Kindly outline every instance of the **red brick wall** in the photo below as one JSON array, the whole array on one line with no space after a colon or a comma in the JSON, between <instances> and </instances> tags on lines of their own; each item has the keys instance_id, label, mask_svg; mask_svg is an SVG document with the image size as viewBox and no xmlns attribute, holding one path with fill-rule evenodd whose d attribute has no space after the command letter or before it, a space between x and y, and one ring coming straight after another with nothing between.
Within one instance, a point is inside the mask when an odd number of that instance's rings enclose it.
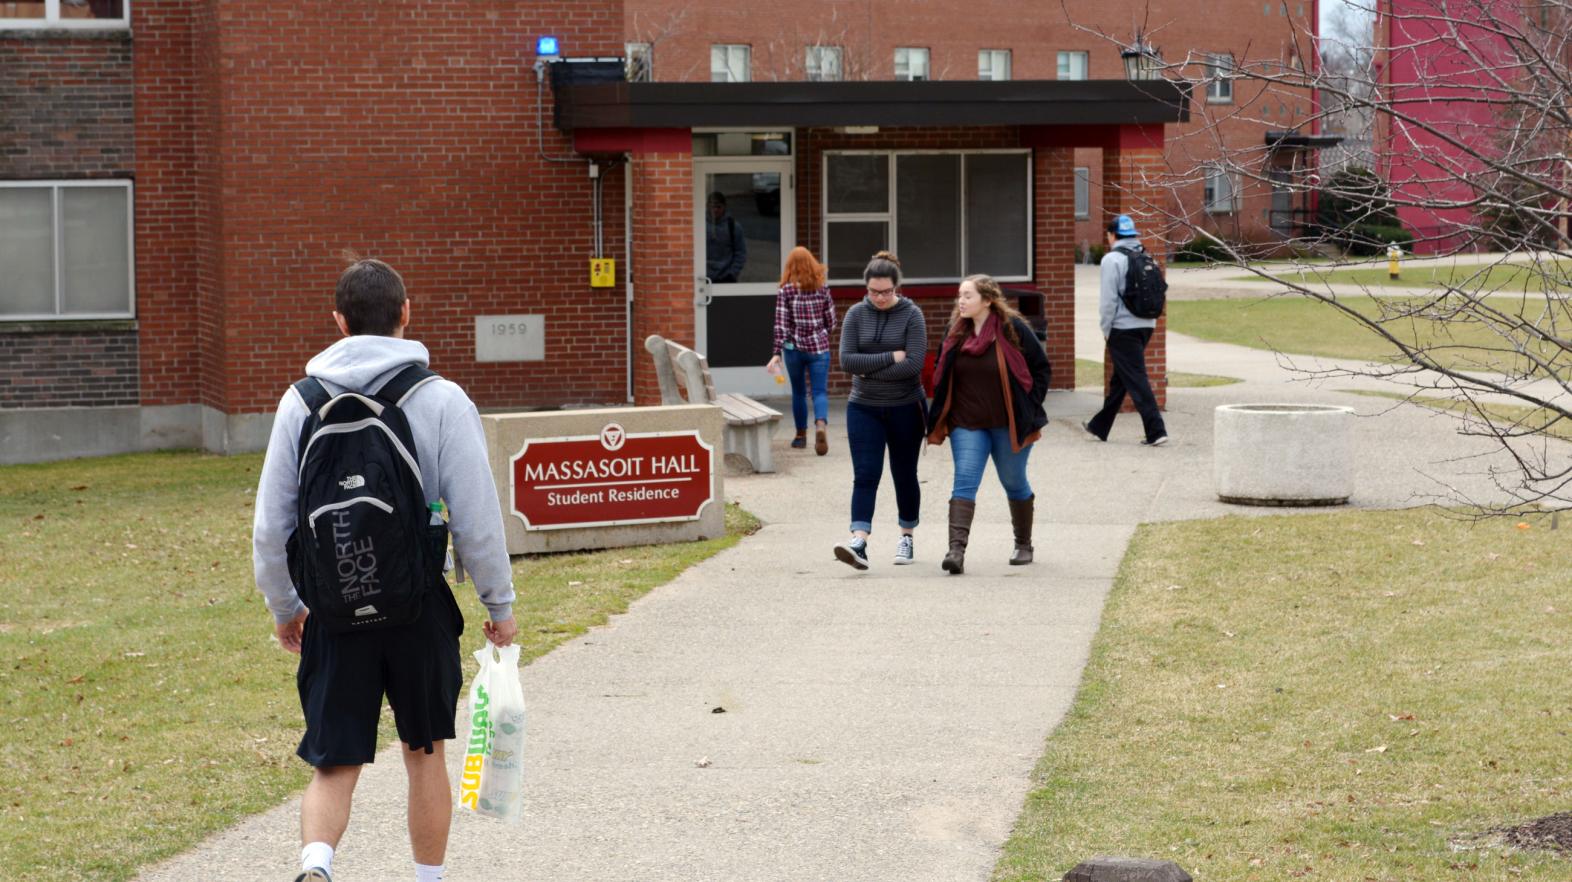
<instances>
[{"instance_id":1,"label":"red brick wall","mask_svg":"<svg viewBox=\"0 0 1572 882\"><path fill-rule=\"evenodd\" d=\"M1163 211L1170 204L1171 193L1161 185L1167 162L1160 148L1126 148L1105 150L1103 154L1101 199L1111 214L1129 214L1134 221L1144 240L1160 240L1167 231ZM1146 349L1146 367L1159 407L1166 409L1167 376L1166 357L1166 313L1159 318L1153 335ZM1104 357L1105 388L1112 371L1112 361ZM1161 265L1165 260L1159 248L1153 253ZM1133 411L1133 404L1126 398L1124 411Z\"/></svg>"},{"instance_id":2,"label":"red brick wall","mask_svg":"<svg viewBox=\"0 0 1572 882\"><path fill-rule=\"evenodd\" d=\"M131 41L128 32L7 31L0 35L0 178L22 180L104 178L126 179L132 175L134 157ZM134 329L82 330L80 324L55 326L50 322L0 323L0 408L120 405L137 403L137 338Z\"/></svg>"},{"instance_id":3,"label":"red brick wall","mask_svg":"<svg viewBox=\"0 0 1572 882\"><path fill-rule=\"evenodd\" d=\"M73 407L119 405L134 405L138 401L137 378L137 343L135 330L79 330L42 333L9 332L0 324L0 408Z\"/></svg>"},{"instance_id":4,"label":"red brick wall","mask_svg":"<svg viewBox=\"0 0 1572 882\"><path fill-rule=\"evenodd\" d=\"M1038 148L1034 151L1035 249L1034 265L1038 290L1044 293L1044 312L1047 319L1047 354L1054 369L1051 388L1073 389L1075 385L1075 282L1074 278L1075 234L1073 176L1074 150L1070 148Z\"/></svg>"},{"instance_id":5,"label":"red brick wall","mask_svg":"<svg viewBox=\"0 0 1572 882\"><path fill-rule=\"evenodd\" d=\"M144 396L200 401L230 413L267 412L310 357L337 337L329 312L343 248L387 260L403 273L414 305L410 336L429 346L433 368L465 386L481 407L618 402L624 398L623 196L621 172L609 172L603 194L605 255L620 261L616 288L588 288L588 262L593 255L592 192L586 161L554 162L540 155L572 156L568 141L551 127L550 89L545 94L545 137L537 139L537 87L529 62L536 34L555 33L572 56L620 53L621 5L608 0L485 6L459 0L311 3L285 10L261 0L206 0L190 12L185 4L147 0L133 5L138 46L138 101L153 113L137 127L163 139L140 162L167 170L139 218L139 231L178 249L168 264L143 267L154 291L145 347L184 353L145 372ZM473 360L475 315L540 313L547 326L547 361L479 364ZM156 44L144 61L143 39Z\"/></svg>"},{"instance_id":6,"label":"red brick wall","mask_svg":"<svg viewBox=\"0 0 1572 882\"><path fill-rule=\"evenodd\" d=\"M198 158L200 71L195 54L198 11L205 14L211 5L168 0L140 0L131 6L135 46L135 134L137 145L135 216L137 311L140 342L141 401L145 406L196 403L202 376L200 355L204 342L198 332L196 281L203 268L197 261L197 240L200 227L197 196ZM200 158L211 164L213 132Z\"/></svg>"},{"instance_id":7,"label":"red brick wall","mask_svg":"<svg viewBox=\"0 0 1572 882\"><path fill-rule=\"evenodd\" d=\"M127 31L85 32L36 31L7 31L0 35L0 179L130 177L133 163L131 38Z\"/></svg>"},{"instance_id":8,"label":"red brick wall","mask_svg":"<svg viewBox=\"0 0 1572 882\"><path fill-rule=\"evenodd\" d=\"M694 268L694 189L692 156L688 153L639 153L633 160L634 227L634 329L629 345L635 349L635 402L640 405L660 404L660 393L651 358L643 344L649 334L659 334L691 348L695 346Z\"/></svg>"}]
</instances>

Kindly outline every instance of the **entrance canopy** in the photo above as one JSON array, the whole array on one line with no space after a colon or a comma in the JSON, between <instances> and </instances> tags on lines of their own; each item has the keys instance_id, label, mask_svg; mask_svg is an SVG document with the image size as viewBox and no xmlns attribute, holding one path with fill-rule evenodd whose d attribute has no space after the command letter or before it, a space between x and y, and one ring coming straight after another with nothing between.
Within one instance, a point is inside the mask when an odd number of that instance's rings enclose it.
<instances>
[{"instance_id":1,"label":"entrance canopy","mask_svg":"<svg viewBox=\"0 0 1572 882\"><path fill-rule=\"evenodd\" d=\"M1100 80L1094 81L904 81L724 83L627 83L555 84L557 127L581 140L583 133L599 130L691 129L697 127L822 127L831 126L940 127L969 126L1094 127L1155 127L1189 120L1190 84L1164 80L1144 81ZM602 139L591 136L582 140L600 148Z\"/></svg>"}]
</instances>

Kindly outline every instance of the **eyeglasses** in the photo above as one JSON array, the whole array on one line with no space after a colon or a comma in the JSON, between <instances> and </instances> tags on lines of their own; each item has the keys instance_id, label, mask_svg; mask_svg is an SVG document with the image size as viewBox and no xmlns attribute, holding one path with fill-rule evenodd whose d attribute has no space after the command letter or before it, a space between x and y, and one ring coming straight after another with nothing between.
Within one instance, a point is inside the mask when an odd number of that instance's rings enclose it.
<instances>
[{"instance_id":1,"label":"eyeglasses","mask_svg":"<svg viewBox=\"0 0 1572 882\"><path fill-rule=\"evenodd\" d=\"M882 288L875 288L870 286L866 288L868 295L877 297L890 296L895 295L898 289L896 287Z\"/></svg>"}]
</instances>

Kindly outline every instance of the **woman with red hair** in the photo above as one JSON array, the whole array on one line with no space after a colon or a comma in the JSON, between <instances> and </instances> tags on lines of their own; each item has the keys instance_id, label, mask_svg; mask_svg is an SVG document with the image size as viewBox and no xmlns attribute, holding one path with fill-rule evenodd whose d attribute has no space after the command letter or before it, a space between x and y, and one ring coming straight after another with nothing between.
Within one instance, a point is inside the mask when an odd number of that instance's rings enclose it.
<instances>
[{"instance_id":1,"label":"woman with red hair","mask_svg":"<svg viewBox=\"0 0 1572 882\"><path fill-rule=\"evenodd\" d=\"M811 387L815 419L815 452L821 456L827 454L827 375L830 359L830 334L836 323L833 302L826 284L826 270L805 247L797 246L787 256L778 292L774 319L773 356L766 368L772 372L784 369L790 380L796 435L790 446L796 448L806 448L807 396Z\"/></svg>"}]
</instances>

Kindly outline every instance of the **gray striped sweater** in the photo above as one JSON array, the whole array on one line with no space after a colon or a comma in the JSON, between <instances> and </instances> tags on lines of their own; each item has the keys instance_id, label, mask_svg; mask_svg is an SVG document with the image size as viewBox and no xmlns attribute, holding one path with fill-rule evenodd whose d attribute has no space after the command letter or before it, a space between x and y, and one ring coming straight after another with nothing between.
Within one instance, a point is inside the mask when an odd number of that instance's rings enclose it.
<instances>
[{"instance_id":1,"label":"gray striped sweater","mask_svg":"<svg viewBox=\"0 0 1572 882\"><path fill-rule=\"evenodd\" d=\"M866 297L848 311L842 326L839 351L841 368L853 375L851 402L871 406L892 406L922 401L925 397L919 378L927 350L926 325L921 311L909 298L901 297L887 310L880 310ZM904 349L907 358L896 364L892 353Z\"/></svg>"}]
</instances>

